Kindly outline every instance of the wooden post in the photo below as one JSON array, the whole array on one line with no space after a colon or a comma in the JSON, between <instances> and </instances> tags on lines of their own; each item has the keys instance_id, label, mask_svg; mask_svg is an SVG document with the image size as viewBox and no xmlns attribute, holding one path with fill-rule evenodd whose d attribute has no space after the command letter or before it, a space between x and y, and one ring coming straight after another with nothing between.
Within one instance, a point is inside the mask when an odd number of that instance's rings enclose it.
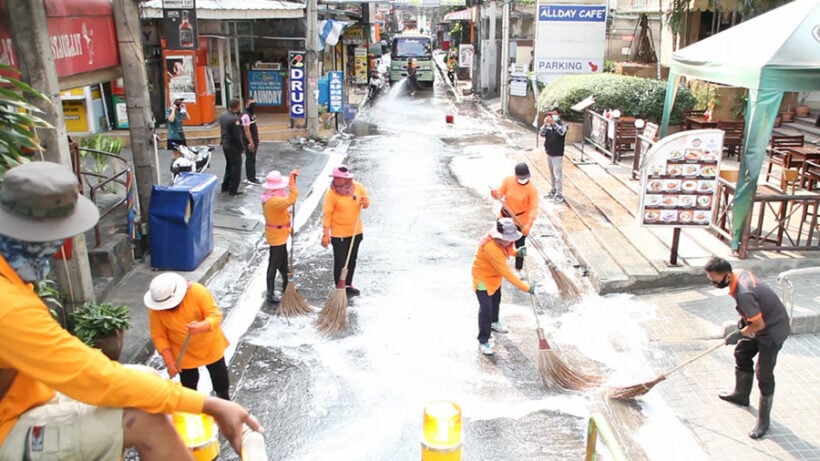
<instances>
[{"instance_id":1,"label":"wooden post","mask_svg":"<svg viewBox=\"0 0 820 461\"><path fill-rule=\"evenodd\" d=\"M670 250L671 251L669 265L672 266L678 266L677 257L678 259L678 251L681 229L680 227L675 227L673 231L673 235L672 242Z\"/></svg>"}]
</instances>

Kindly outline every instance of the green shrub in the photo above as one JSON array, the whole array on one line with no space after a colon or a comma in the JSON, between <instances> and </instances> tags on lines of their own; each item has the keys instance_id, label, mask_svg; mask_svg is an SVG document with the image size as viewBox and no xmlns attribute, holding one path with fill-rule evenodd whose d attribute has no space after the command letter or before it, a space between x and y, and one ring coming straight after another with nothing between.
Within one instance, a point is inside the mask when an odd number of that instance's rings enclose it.
<instances>
[{"instance_id":1,"label":"green shrub","mask_svg":"<svg viewBox=\"0 0 820 461\"><path fill-rule=\"evenodd\" d=\"M104 303L98 304L94 302L88 302L70 314L73 325L73 333L84 342L88 345L93 347L96 340L113 335L118 330L126 330L130 328L130 308L127 306L116 306L109 303Z\"/></svg>"},{"instance_id":2,"label":"green shrub","mask_svg":"<svg viewBox=\"0 0 820 461\"><path fill-rule=\"evenodd\" d=\"M571 106L591 95L595 95L595 104L592 108L598 112L608 109L619 109L623 116L633 116L657 123L661 122L667 82L617 74L589 74L562 76L548 84L540 94L538 100L538 112L546 112L556 105L566 120L573 121L582 121L582 114L571 110ZM680 88L670 119L671 124L681 123L684 114L692 109L695 103L695 98L689 89Z\"/></svg>"}]
</instances>

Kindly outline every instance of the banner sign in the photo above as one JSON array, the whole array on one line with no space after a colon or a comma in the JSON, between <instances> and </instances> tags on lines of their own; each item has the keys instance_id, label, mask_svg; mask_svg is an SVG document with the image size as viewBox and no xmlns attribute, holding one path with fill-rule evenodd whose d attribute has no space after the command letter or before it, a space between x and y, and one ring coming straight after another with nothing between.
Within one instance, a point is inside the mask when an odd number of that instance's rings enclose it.
<instances>
[{"instance_id":1,"label":"banner sign","mask_svg":"<svg viewBox=\"0 0 820 461\"><path fill-rule=\"evenodd\" d=\"M329 91L329 112L338 113L343 112L343 71L328 71Z\"/></svg>"},{"instance_id":2,"label":"banner sign","mask_svg":"<svg viewBox=\"0 0 820 461\"><path fill-rule=\"evenodd\" d=\"M195 0L163 0L163 20L166 42L166 49L173 50L189 50L198 48L198 41L196 15Z\"/></svg>"},{"instance_id":3,"label":"banner sign","mask_svg":"<svg viewBox=\"0 0 820 461\"><path fill-rule=\"evenodd\" d=\"M249 97L254 99L259 106L283 106L283 79L280 71L276 70L263 70L255 69L249 70L247 76Z\"/></svg>"},{"instance_id":4,"label":"banner sign","mask_svg":"<svg viewBox=\"0 0 820 461\"><path fill-rule=\"evenodd\" d=\"M562 4L555 0L540 0L537 8L538 16L534 57L534 71L541 82L548 83L561 75L595 73L603 72L604 57L606 52L607 6L605 0L600 0L598 4L584 4L580 5Z\"/></svg>"},{"instance_id":5,"label":"banner sign","mask_svg":"<svg viewBox=\"0 0 820 461\"><path fill-rule=\"evenodd\" d=\"M289 51L289 68L288 73L289 77L288 82L290 109L290 117L296 119L306 118L306 60L304 51Z\"/></svg>"}]
</instances>

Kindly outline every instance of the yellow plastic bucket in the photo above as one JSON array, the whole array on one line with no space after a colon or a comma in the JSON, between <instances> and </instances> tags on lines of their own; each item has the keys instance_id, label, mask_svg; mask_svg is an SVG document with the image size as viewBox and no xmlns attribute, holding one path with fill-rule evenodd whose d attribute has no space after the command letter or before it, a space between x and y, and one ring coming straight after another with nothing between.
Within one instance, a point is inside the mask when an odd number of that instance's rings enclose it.
<instances>
[{"instance_id":1,"label":"yellow plastic bucket","mask_svg":"<svg viewBox=\"0 0 820 461\"><path fill-rule=\"evenodd\" d=\"M180 412L173 413L173 422L176 429L185 444L192 452L196 461L214 461L219 455L218 430L212 417L205 414L195 414Z\"/></svg>"}]
</instances>

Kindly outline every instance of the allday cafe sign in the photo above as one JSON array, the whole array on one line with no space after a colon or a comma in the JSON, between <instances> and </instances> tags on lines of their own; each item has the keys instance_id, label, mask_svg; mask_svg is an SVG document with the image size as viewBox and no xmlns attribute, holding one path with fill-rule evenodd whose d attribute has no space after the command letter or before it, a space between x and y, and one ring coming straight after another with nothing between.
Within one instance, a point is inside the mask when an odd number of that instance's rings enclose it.
<instances>
[{"instance_id":1,"label":"allday cafe sign","mask_svg":"<svg viewBox=\"0 0 820 461\"><path fill-rule=\"evenodd\" d=\"M539 21L575 21L598 22L606 22L606 6L591 6L569 5L540 5L539 12Z\"/></svg>"}]
</instances>

